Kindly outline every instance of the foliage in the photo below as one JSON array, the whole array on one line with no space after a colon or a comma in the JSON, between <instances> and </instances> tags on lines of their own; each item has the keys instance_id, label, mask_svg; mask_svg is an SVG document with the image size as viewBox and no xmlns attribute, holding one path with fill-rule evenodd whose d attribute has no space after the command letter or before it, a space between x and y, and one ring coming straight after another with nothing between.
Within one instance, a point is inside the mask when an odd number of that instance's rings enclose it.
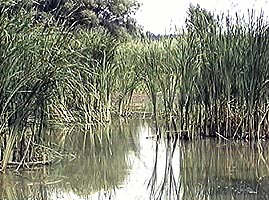
<instances>
[{"instance_id":1,"label":"foliage","mask_svg":"<svg viewBox=\"0 0 269 200\"><path fill-rule=\"evenodd\" d=\"M268 81L269 75L268 66L269 62L268 57L268 27L262 14L256 17L254 12L250 13L248 19L240 18L237 14L235 20L229 16L216 16L199 7L190 7L186 30L171 38L145 39L140 43L134 42L132 50L128 53L135 58L130 60L128 66L135 69L146 85L146 90L151 98L153 112L156 117L161 113L168 123L173 126L173 131L181 131L189 133L189 137L196 133L206 136L219 136L223 138L241 138L245 139L267 137L266 133L269 127L268 120Z\"/></svg>"},{"instance_id":2,"label":"foliage","mask_svg":"<svg viewBox=\"0 0 269 200\"><path fill-rule=\"evenodd\" d=\"M63 24L67 24L70 26L78 26L88 28L98 28L102 27L110 32L114 34L118 34L122 31L126 31L131 33L136 31L136 22L132 16L139 6L138 2L131 0L106 0L104 1L96 0L39 0L37 4L38 10L42 12L50 13L54 16L56 21L61 21L59 22Z\"/></svg>"},{"instance_id":3,"label":"foliage","mask_svg":"<svg viewBox=\"0 0 269 200\"><path fill-rule=\"evenodd\" d=\"M34 13L29 11L23 6L17 11L16 15L10 15L10 4L1 7L0 26L1 49L0 50L0 92L0 131L1 135L0 152L0 157L2 170L6 169L8 163L18 164L18 167L22 166L37 159L43 159L42 152L39 148L44 141L46 136L44 127L50 122L67 122L84 124L88 127L97 122L102 123L110 119L111 105L111 95L114 83L113 74L115 70L115 66L113 63L115 49L119 42L106 31L79 31L75 33L68 32L64 27L52 26L47 26L43 24L36 24L33 20ZM50 160L46 158L45 162Z\"/></svg>"},{"instance_id":4,"label":"foliage","mask_svg":"<svg viewBox=\"0 0 269 200\"><path fill-rule=\"evenodd\" d=\"M5 168L8 161L17 161L18 158L21 162L26 161L33 152L29 148L29 144L38 143L42 140L41 136L47 116L47 109L55 84L55 77L60 65L61 57L61 52L57 51L65 40L65 34L57 34L61 31L51 28L44 32L42 26L33 26L32 21L32 16L25 9L21 9L15 17L8 18L9 13L4 11L10 7L3 7L1 12L7 14L3 14L0 19L1 27L0 36L1 40L0 61L0 115L1 149L0 159L4 158L3 170ZM35 132L30 138L26 136L29 131ZM5 149L6 145L11 149ZM3 148L6 151L2 152Z\"/></svg>"},{"instance_id":5,"label":"foliage","mask_svg":"<svg viewBox=\"0 0 269 200\"><path fill-rule=\"evenodd\" d=\"M87 31L80 31L74 34L67 47L68 48L63 50L66 52L65 59L66 64L58 75L58 79L57 86L58 90L57 94L58 98L56 98L52 108L61 119L61 118L66 122L71 122L92 124L93 122L101 122L110 120L111 102L111 95L114 91L113 87L115 83L114 75L115 73L115 66L113 62L115 49L119 42L108 33L104 31L103 32Z\"/></svg>"},{"instance_id":6,"label":"foliage","mask_svg":"<svg viewBox=\"0 0 269 200\"><path fill-rule=\"evenodd\" d=\"M53 9L45 7L47 23L37 23L37 10L31 10L31 2L17 2L6 1L0 4L0 140L0 154L1 166L4 171L9 162L17 162L20 166L35 159L46 134L44 127L50 122L55 124L62 123L69 123L81 125L88 129L97 124L103 124L110 121L113 114L122 116L126 114L128 104L134 92L140 90L151 98L153 116L156 121L160 117L166 120L167 130L178 133L187 133L188 137L198 134L205 136L217 136L227 139L234 138L266 138L269 126L268 116L269 112L268 101L269 65L268 28L262 15L256 17L251 12L248 19L215 16L199 7L190 7L186 29L171 37L146 38L127 38L123 41L108 29L79 29L71 31L63 23L70 24L77 21L70 22L68 18L61 19L64 9L71 2L63 2ZM94 5L101 9L101 17L105 18L105 13L109 11L107 21L113 14L120 16L122 11L129 6L122 20L128 17L132 9L131 1L125 4L121 1L113 7L110 1L93 1L86 5ZM68 17L83 10L77 9L66 13ZM54 24L55 18L60 24ZM116 6L125 5L120 9ZM105 26L105 21L100 24Z\"/></svg>"}]
</instances>

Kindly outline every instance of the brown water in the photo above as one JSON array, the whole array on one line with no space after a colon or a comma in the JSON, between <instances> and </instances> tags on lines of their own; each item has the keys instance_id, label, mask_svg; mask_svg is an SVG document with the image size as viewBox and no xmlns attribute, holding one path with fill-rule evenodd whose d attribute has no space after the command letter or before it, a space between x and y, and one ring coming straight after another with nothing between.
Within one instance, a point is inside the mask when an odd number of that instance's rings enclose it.
<instances>
[{"instance_id":1,"label":"brown water","mask_svg":"<svg viewBox=\"0 0 269 200\"><path fill-rule=\"evenodd\" d=\"M40 168L33 171L0 175L0 199L5 200L91 200L107 199L120 200L149 200L153 199L206 200L228 200L232 199L243 200L256 200L269 199L269 169L268 146L264 144L258 144L223 142L216 140L177 141L176 145L164 139L157 142L155 138L149 139L154 133L150 122L136 120L123 123L116 122L111 126L99 131L95 134L78 131L57 133L58 144L62 145L68 152L72 152L76 155L76 159L72 161L64 161L50 167Z\"/></svg>"}]
</instances>

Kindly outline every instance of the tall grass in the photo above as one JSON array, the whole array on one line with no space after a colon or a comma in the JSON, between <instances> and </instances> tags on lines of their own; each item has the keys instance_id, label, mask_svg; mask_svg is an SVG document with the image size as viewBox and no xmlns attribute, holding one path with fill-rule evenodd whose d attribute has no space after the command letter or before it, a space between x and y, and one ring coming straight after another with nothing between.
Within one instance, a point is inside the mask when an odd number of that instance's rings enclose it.
<instances>
[{"instance_id":1,"label":"tall grass","mask_svg":"<svg viewBox=\"0 0 269 200\"><path fill-rule=\"evenodd\" d=\"M64 50L66 54L64 55L65 65L61 69L58 80L57 85L58 90L55 104L53 105L53 109L59 117L56 119L65 122L72 122L92 125L93 123L100 122L109 121L112 108L111 96L114 91L115 79L115 72L116 68L114 62L114 53L117 46L118 42L106 32L84 31L79 31L72 34L73 38L72 39Z\"/></svg>"},{"instance_id":2,"label":"tall grass","mask_svg":"<svg viewBox=\"0 0 269 200\"><path fill-rule=\"evenodd\" d=\"M127 110L126 106L130 103L130 100L133 94L138 88L143 89L141 88L142 82L142 76L141 76L139 68L137 66L137 56L138 50L141 46L139 40L135 45L134 40L128 40L119 46L117 49L115 60L116 68L116 72L115 76L116 84L114 95L115 96L118 108L117 109L119 116L125 116Z\"/></svg>"},{"instance_id":3,"label":"tall grass","mask_svg":"<svg viewBox=\"0 0 269 200\"><path fill-rule=\"evenodd\" d=\"M209 135L221 134L223 136L228 138L233 137L260 137L262 129L264 134L268 128L268 121L265 120L268 110L268 90L266 90L269 75L268 66L268 28L262 14L256 18L253 12L249 14L248 22L243 18L236 16L236 20L228 16L221 20L217 21L214 16L206 13L199 8L194 8L190 10L192 15L199 19L202 24L197 24L191 21L189 22L191 26L190 31L194 33L199 42L199 49L201 52L201 72L197 78L196 84L198 101L196 102L204 107L202 115L204 123L202 125L204 134Z\"/></svg>"},{"instance_id":4,"label":"tall grass","mask_svg":"<svg viewBox=\"0 0 269 200\"><path fill-rule=\"evenodd\" d=\"M44 27L40 26L33 27L32 15L22 8L13 16L8 16L10 5L1 7L0 19L1 26L0 36L1 40L0 59L0 114L1 149L0 160L2 161L1 165L3 171L7 167L7 163L11 161L15 162L19 161L23 163L28 161L34 153L33 143L39 144L42 140L42 134L47 116L47 106L54 88L54 77L59 67L60 55L58 49L61 45L61 40L66 36L64 34L60 35L56 34L53 29L44 30ZM31 148L28 147L31 143Z\"/></svg>"},{"instance_id":5,"label":"tall grass","mask_svg":"<svg viewBox=\"0 0 269 200\"><path fill-rule=\"evenodd\" d=\"M110 121L113 113L124 116L128 103L134 93L138 88L150 96L153 114L155 121L160 117L165 119L167 128L170 132L183 133L189 137L199 134L203 136L218 136L225 139L233 138L260 139L268 137L269 121L268 87L269 83L268 26L262 14L257 16L251 11L248 18L225 16L216 16L198 7L190 7L185 29L175 36L171 37L162 37L156 40L144 38L122 41L103 30L76 30L54 25L48 13L46 24L35 22L35 13L27 6L21 6L22 2L12 3L7 1L0 6L0 138L0 158L2 170L5 170L9 162L18 162L20 166L37 156L34 152L40 147L46 135L45 128L48 123L69 123L83 125L87 130L96 124L103 124Z\"/></svg>"},{"instance_id":6,"label":"tall grass","mask_svg":"<svg viewBox=\"0 0 269 200\"><path fill-rule=\"evenodd\" d=\"M112 108L111 96L114 91L115 79L113 74L115 74L114 53L119 41L114 38L104 31L71 31L65 27L57 27L52 24L48 14L48 24L36 23L34 11L26 9L22 2L17 2L15 11L12 2L1 4L0 27L0 121L0 158L2 171L5 171L9 164L13 163L24 166L31 161L43 159L41 144L44 144L46 133L45 129L48 123L69 123L83 124L87 129L94 124L109 121Z\"/></svg>"},{"instance_id":7,"label":"tall grass","mask_svg":"<svg viewBox=\"0 0 269 200\"><path fill-rule=\"evenodd\" d=\"M268 25L262 14L256 16L254 12L249 12L248 18L236 16L216 16L198 7L190 7L186 24L186 29L182 31L176 36L154 40L143 40L138 44L133 45L132 55L137 57L131 64L136 66L142 79L145 83L146 90L151 98L154 117L163 116L175 131L187 132L190 137L198 133L204 136L219 136L226 139L231 138L258 139L266 137L269 128L268 113L268 93L269 73L268 66L269 62L268 57L269 50L268 45Z\"/></svg>"}]
</instances>

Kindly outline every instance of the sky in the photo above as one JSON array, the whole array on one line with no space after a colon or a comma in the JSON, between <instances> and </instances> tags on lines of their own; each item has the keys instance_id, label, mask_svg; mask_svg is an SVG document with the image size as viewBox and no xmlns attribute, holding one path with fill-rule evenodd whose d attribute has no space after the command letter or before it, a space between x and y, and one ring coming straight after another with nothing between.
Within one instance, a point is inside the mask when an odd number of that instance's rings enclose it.
<instances>
[{"instance_id":1,"label":"sky","mask_svg":"<svg viewBox=\"0 0 269 200\"><path fill-rule=\"evenodd\" d=\"M217 13L230 11L230 13L237 12L243 14L247 12L247 9L253 9L259 12L263 9L265 13L265 15L269 16L269 0L138 0L142 5L135 16L137 20L138 24L142 25L145 31L149 31L155 34L164 34L173 33L177 29L182 27L186 18L186 13L190 3L194 5L198 4L203 8Z\"/></svg>"}]
</instances>

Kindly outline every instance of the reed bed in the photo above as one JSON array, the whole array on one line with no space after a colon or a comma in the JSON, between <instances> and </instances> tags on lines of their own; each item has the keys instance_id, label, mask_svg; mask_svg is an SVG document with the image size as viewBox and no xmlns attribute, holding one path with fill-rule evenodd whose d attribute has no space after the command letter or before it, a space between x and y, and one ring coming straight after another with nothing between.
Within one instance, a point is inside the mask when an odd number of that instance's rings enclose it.
<instances>
[{"instance_id":1,"label":"reed bed","mask_svg":"<svg viewBox=\"0 0 269 200\"><path fill-rule=\"evenodd\" d=\"M237 17L234 19L228 16L221 21L214 21L214 16L210 15L206 16L200 8L191 10L196 17L205 24L204 26L190 22L190 28L194 33L199 43L199 47L201 58L201 68L199 73L195 82L197 96L194 101L201 107L199 112L202 110L200 122L205 122L201 126L201 131L206 135L213 135L220 134L224 137L229 138L256 138L265 137L268 130L268 57L268 28L262 14L256 17L253 12L249 14L247 21L243 18ZM211 21L205 18L211 16Z\"/></svg>"},{"instance_id":2,"label":"reed bed","mask_svg":"<svg viewBox=\"0 0 269 200\"><path fill-rule=\"evenodd\" d=\"M141 83L142 81L140 71L137 67L137 56L134 52L134 48L138 49L141 48L141 44L138 40L136 45L134 40L129 40L118 46L116 53L115 59L116 69L115 78L116 82L115 87L115 91L113 95L114 99L118 108L116 110L119 116L127 116L127 105L129 105L131 99L134 93L135 92L139 91L139 87L143 94L144 91Z\"/></svg>"},{"instance_id":3,"label":"reed bed","mask_svg":"<svg viewBox=\"0 0 269 200\"><path fill-rule=\"evenodd\" d=\"M48 13L46 23L35 21L36 11L31 9L30 1L7 2L0 5L0 150L0 157L2 172L6 169L10 162L17 162L22 166L37 159L48 160L43 158L41 145L45 145L47 134L45 130L48 124L69 124L83 126L87 131L97 124L102 125L112 120L112 114L124 117L129 109L128 105L133 94L138 91L149 96L154 120L165 119L167 132L185 134L185 138L197 135L219 137L226 139L261 139L268 138L269 120L268 87L269 83L268 28L267 22L263 16L250 12L248 17L215 16L199 7L190 7L185 29L173 36L162 37L154 40L148 37L120 39L101 29L91 30L77 29L58 25Z\"/></svg>"},{"instance_id":4,"label":"reed bed","mask_svg":"<svg viewBox=\"0 0 269 200\"><path fill-rule=\"evenodd\" d=\"M103 124L111 120L112 103L111 96L114 91L116 66L114 62L114 57L119 41L103 30L76 30L72 27L66 27L53 24L52 16L48 14L46 24L42 23L35 20L36 12L30 9L29 1L7 2L1 3L0 20L0 109L0 166L2 172L13 163L17 163L16 168L25 167L30 163L49 163L54 158L54 154L45 150L51 149L46 142L48 135L47 127L51 124L71 124L82 125L87 129L96 124Z\"/></svg>"},{"instance_id":5,"label":"reed bed","mask_svg":"<svg viewBox=\"0 0 269 200\"><path fill-rule=\"evenodd\" d=\"M190 7L185 29L175 36L167 37L162 37L158 39L142 39L139 43L135 43L130 53L137 59L131 60L128 66L135 64L139 71L140 78L145 86L145 91L150 96L154 118L160 117L166 120L169 128L177 132L187 132L189 137L196 135L215 137L220 137L224 139L264 139L268 137L269 120L268 93L269 80L268 39L268 26L264 16L249 12L248 17L230 16L216 16L199 7Z\"/></svg>"},{"instance_id":6,"label":"reed bed","mask_svg":"<svg viewBox=\"0 0 269 200\"><path fill-rule=\"evenodd\" d=\"M72 34L72 39L64 50L66 54L64 57L65 61L65 65L62 66L60 73L58 73L57 86L58 90L56 94L58 95L52 108L52 110L56 111L57 121L87 125L91 126L97 123L102 124L103 122L110 121L112 108L112 95L114 91L116 66L113 62L114 58L115 49L119 43L114 38L104 31L97 32L93 31L86 32L84 31L79 31Z\"/></svg>"},{"instance_id":7,"label":"reed bed","mask_svg":"<svg viewBox=\"0 0 269 200\"><path fill-rule=\"evenodd\" d=\"M51 28L44 31L44 27L37 25L33 27L32 15L22 8L18 10L14 16L9 16L10 12L10 6L1 6L0 25L0 39L1 37L0 62L0 129L1 136L0 151L0 155L1 167L4 172L9 162L19 163L18 167L35 160L47 162L45 161L50 158L43 158L42 154L36 153L40 150L39 145L42 141L46 124L48 109L47 105L50 103L51 94L53 93L56 73L58 69L61 54L58 50L66 36L64 34L58 35L59 30Z\"/></svg>"}]
</instances>

